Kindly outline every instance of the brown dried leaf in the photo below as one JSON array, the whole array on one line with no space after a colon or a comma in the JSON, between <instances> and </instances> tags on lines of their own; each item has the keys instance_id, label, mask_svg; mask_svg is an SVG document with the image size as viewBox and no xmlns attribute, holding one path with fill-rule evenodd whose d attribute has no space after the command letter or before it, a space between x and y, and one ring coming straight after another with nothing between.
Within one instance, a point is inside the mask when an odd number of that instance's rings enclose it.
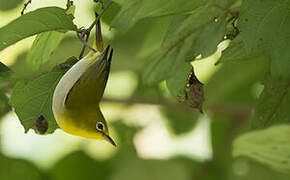
<instances>
[{"instance_id":1,"label":"brown dried leaf","mask_svg":"<svg viewBox=\"0 0 290 180\"><path fill-rule=\"evenodd\" d=\"M43 115L40 115L35 121L35 127L37 130L39 134L45 134L48 128L48 122Z\"/></svg>"},{"instance_id":2,"label":"brown dried leaf","mask_svg":"<svg viewBox=\"0 0 290 180\"><path fill-rule=\"evenodd\" d=\"M186 101L190 107L198 109L201 112L199 113L203 113L202 107L204 100L203 84L198 80L194 73L193 67L192 69L188 79L188 83L189 87L187 92L186 93Z\"/></svg>"}]
</instances>

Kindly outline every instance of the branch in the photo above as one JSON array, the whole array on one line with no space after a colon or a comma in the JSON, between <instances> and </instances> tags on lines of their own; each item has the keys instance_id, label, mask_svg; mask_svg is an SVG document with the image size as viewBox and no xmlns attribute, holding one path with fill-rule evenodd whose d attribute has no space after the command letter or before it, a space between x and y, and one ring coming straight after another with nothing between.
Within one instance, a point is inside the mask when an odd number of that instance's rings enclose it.
<instances>
[{"instance_id":1,"label":"branch","mask_svg":"<svg viewBox=\"0 0 290 180\"><path fill-rule=\"evenodd\" d=\"M108 8L112 5L113 1L111 0L106 4L106 6L101 8L104 9L102 11L92 24L90 26L87 30L89 33L97 23L98 21L103 15Z\"/></svg>"},{"instance_id":2,"label":"branch","mask_svg":"<svg viewBox=\"0 0 290 180\"><path fill-rule=\"evenodd\" d=\"M25 10L27 7L32 1L33 0L28 0L25 4L24 2L24 6L21 12L21 15L23 15Z\"/></svg>"},{"instance_id":3,"label":"branch","mask_svg":"<svg viewBox=\"0 0 290 180\"><path fill-rule=\"evenodd\" d=\"M77 33L78 37L84 45L82 48L81 52L79 56L79 60L80 59L82 58L86 47L87 47L95 52L98 52L87 43L90 35L90 33L93 28L98 22L102 16L105 12L111 5L113 3L112 0L110 0L106 5L104 8L102 5L102 11L94 21L89 27L88 29L80 29ZM86 39L85 40L83 39L86 35ZM79 35L80 33L81 35L81 36ZM103 3L102 4L103 6Z\"/></svg>"},{"instance_id":4,"label":"branch","mask_svg":"<svg viewBox=\"0 0 290 180\"><path fill-rule=\"evenodd\" d=\"M82 58L85 48L85 47L89 47L88 48L96 53L98 51L96 50L88 44L88 41L89 35L86 35L86 33L78 33L77 31L77 36L79 39L84 45L83 47L80 55L79 58ZM86 38L84 41L83 37L86 36Z\"/></svg>"}]
</instances>

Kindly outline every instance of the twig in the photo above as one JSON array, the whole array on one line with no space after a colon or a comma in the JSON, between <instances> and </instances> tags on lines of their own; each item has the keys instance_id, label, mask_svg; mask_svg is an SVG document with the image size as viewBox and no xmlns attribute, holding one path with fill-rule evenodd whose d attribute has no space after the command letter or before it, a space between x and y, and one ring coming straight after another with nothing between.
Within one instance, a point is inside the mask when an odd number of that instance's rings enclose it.
<instances>
[{"instance_id":1,"label":"twig","mask_svg":"<svg viewBox=\"0 0 290 180\"><path fill-rule=\"evenodd\" d=\"M87 46L84 44L84 46L82 48L81 52L79 56L79 58L80 60L83 56L85 50ZM90 33L86 34L84 34L86 37L85 42L88 42L89 36Z\"/></svg>"},{"instance_id":2,"label":"twig","mask_svg":"<svg viewBox=\"0 0 290 180\"><path fill-rule=\"evenodd\" d=\"M79 56L79 60L80 59L82 58L86 47L87 47L95 52L98 52L87 43L90 35L90 33L92 29L97 23L102 16L105 12L111 5L112 4L112 0L108 2L105 7L102 7L103 10L102 11L95 20L89 27L88 29L80 29L77 33L78 37L84 45L82 48L81 52ZM84 41L84 36L86 36L86 38ZM79 35L80 33L81 35L81 36Z\"/></svg>"},{"instance_id":3,"label":"twig","mask_svg":"<svg viewBox=\"0 0 290 180\"><path fill-rule=\"evenodd\" d=\"M25 10L27 7L32 1L33 0L28 0L25 4L24 2L24 6L21 12L21 15L23 15Z\"/></svg>"},{"instance_id":4,"label":"twig","mask_svg":"<svg viewBox=\"0 0 290 180\"><path fill-rule=\"evenodd\" d=\"M88 47L88 48L96 53L98 51L96 50L88 44L87 39L88 39L88 35L85 41L82 36L81 37L80 33L77 32L77 36L79 39L84 45L84 46Z\"/></svg>"},{"instance_id":5,"label":"twig","mask_svg":"<svg viewBox=\"0 0 290 180\"><path fill-rule=\"evenodd\" d=\"M69 0L67 0L67 4L66 5L67 9L71 6L73 5L73 1Z\"/></svg>"},{"instance_id":6,"label":"twig","mask_svg":"<svg viewBox=\"0 0 290 180\"><path fill-rule=\"evenodd\" d=\"M90 32L95 25L97 24L98 20L102 17L106 10L110 7L113 2L114 1L110 0L106 5L103 9L102 7L103 10L102 11L92 24L90 26L87 30Z\"/></svg>"}]
</instances>

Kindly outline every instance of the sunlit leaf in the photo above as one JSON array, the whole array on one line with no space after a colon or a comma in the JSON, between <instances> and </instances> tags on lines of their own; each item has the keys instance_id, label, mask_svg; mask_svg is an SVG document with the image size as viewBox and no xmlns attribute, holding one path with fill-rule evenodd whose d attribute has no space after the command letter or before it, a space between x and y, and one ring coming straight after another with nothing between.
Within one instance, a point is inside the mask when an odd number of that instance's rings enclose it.
<instances>
[{"instance_id":1,"label":"sunlit leaf","mask_svg":"<svg viewBox=\"0 0 290 180\"><path fill-rule=\"evenodd\" d=\"M234 141L233 146L233 157L243 156L247 156L256 160L278 171L290 174L290 140L289 142L290 136L290 126L283 125L285 126L276 126L263 130L259 130L247 133L239 137Z\"/></svg>"},{"instance_id":2,"label":"sunlit leaf","mask_svg":"<svg viewBox=\"0 0 290 180\"><path fill-rule=\"evenodd\" d=\"M27 83L23 82L24 81L19 82L14 86L9 103L13 106L18 117L24 127L26 133L30 129L36 129L35 124L38 118L42 115L48 122L48 128L47 133L51 133L58 127L54 118L52 110L52 98L54 90L62 74L61 72L53 71L54 72L47 73Z\"/></svg>"},{"instance_id":3,"label":"sunlit leaf","mask_svg":"<svg viewBox=\"0 0 290 180\"><path fill-rule=\"evenodd\" d=\"M23 15L8 24L0 29L0 51L13 44L18 41L30 36L40 33L48 31L64 31L73 30L74 32L78 28L73 24L72 19L73 21L73 15L67 15L65 10L57 7L48 7L46 8L41 8Z\"/></svg>"},{"instance_id":4,"label":"sunlit leaf","mask_svg":"<svg viewBox=\"0 0 290 180\"><path fill-rule=\"evenodd\" d=\"M63 38L64 37L64 33L59 32L55 31L48 31L50 32L46 32L38 34L35 39L27 55L26 61L30 66L33 69L37 70L42 64L46 63L54 50L56 49ZM66 11L67 14L71 14L73 15L75 10L75 6L70 6Z\"/></svg>"},{"instance_id":5,"label":"sunlit leaf","mask_svg":"<svg viewBox=\"0 0 290 180\"><path fill-rule=\"evenodd\" d=\"M38 35L37 36L33 43L33 44L30 50L27 55L27 62L33 69L37 69L42 65L40 64L46 63L54 49L58 46L64 35L64 33L54 31L50 31L48 32L42 33Z\"/></svg>"}]
</instances>

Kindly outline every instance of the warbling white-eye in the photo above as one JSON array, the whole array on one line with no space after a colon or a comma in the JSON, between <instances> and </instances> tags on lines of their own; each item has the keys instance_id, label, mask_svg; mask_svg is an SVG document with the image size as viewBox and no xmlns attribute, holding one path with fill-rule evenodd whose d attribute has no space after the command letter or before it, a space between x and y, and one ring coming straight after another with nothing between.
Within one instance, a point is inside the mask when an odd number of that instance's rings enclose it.
<instances>
[{"instance_id":1,"label":"warbling white-eye","mask_svg":"<svg viewBox=\"0 0 290 180\"><path fill-rule=\"evenodd\" d=\"M97 52L90 51L86 56L81 59L66 72L60 80L55 89L53 96L53 103L52 107L55 118L60 128L66 132L73 135L96 139L102 139L107 141L116 147L115 143L109 135L108 127L105 119L100 109L99 104L102 98L106 85L108 79L113 52L113 49L110 50L110 45L104 51L102 40L100 22L98 21L96 28L96 38L93 47L97 49Z\"/></svg>"}]
</instances>

